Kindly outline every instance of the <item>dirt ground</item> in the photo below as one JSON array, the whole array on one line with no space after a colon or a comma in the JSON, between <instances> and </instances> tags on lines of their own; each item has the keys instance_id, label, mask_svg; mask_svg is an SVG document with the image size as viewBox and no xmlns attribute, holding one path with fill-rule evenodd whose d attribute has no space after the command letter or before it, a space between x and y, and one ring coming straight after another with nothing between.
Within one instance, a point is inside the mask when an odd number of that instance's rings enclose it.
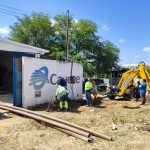
<instances>
[{"instance_id":1,"label":"dirt ground","mask_svg":"<svg viewBox=\"0 0 150 150\"><path fill-rule=\"evenodd\" d=\"M139 102L114 100L112 101L106 98L102 100L102 104L98 107L94 107L78 106L77 109L71 112L59 112L50 110L49 112L45 112L46 107L44 106L37 109L35 111L48 115L60 118L82 126L90 129L94 131L100 132L113 137L114 141L108 141L95 137L93 143L87 143L59 131L50 127L44 125L31 119L16 115L0 109L0 149L7 150L86 150L84 149L93 150L129 150L150 150L150 96L148 96L146 105L142 106L138 109L123 108L122 105L129 103L136 104L140 104ZM111 130L114 123L116 127L116 130Z\"/></svg>"}]
</instances>

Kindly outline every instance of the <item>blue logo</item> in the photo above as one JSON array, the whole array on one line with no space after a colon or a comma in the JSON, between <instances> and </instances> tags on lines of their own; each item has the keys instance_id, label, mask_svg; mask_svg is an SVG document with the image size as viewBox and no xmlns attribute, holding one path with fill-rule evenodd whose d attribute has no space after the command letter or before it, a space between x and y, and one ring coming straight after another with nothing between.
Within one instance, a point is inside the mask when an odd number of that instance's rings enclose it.
<instances>
[{"instance_id":1,"label":"blue logo","mask_svg":"<svg viewBox=\"0 0 150 150\"><path fill-rule=\"evenodd\" d=\"M32 73L29 85L30 86L34 85L33 86L35 90L40 90L42 87L43 89L43 87L46 83L50 84L48 77L48 68L45 66L42 67L38 70L36 70Z\"/></svg>"}]
</instances>

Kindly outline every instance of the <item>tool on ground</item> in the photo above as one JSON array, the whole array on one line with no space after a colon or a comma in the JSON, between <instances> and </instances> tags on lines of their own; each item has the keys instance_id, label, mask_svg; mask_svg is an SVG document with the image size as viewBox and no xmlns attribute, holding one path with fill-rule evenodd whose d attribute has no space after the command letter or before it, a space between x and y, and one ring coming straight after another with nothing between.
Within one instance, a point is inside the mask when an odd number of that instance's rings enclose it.
<instances>
[{"instance_id":1,"label":"tool on ground","mask_svg":"<svg viewBox=\"0 0 150 150\"><path fill-rule=\"evenodd\" d=\"M49 102L47 109L44 111L48 112L51 104L52 102L52 100L53 96L52 96Z\"/></svg>"}]
</instances>

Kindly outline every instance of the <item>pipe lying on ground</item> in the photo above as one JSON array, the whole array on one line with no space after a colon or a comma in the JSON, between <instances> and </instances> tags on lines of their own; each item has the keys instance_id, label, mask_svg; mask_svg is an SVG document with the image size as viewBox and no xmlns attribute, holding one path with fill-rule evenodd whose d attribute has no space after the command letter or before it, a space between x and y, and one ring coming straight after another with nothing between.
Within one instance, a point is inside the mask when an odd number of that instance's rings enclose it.
<instances>
[{"instance_id":1,"label":"pipe lying on ground","mask_svg":"<svg viewBox=\"0 0 150 150\"><path fill-rule=\"evenodd\" d=\"M88 142L92 142L93 139L89 137L90 138L85 137L80 135L67 130L60 128L55 128L67 134L75 137L84 141Z\"/></svg>"},{"instance_id":2,"label":"pipe lying on ground","mask_svg":"<svg viewBox=\"0 0 150 150\"><path fill-rule=\"evenodd\" d=\"M56 127L52 125L50 125L46 123L44 123L45 125L53 128L65 133L69 135L69 136L73 136L74 137L82 140L88 142L92 142L93 140L94 139L90 136L91 137L86 137L78 134L65 129L64 129L57 127ZM43 123L42 121L41 123Z\"/></svg>"},{"instance_id":3,"label":"pipe lying on ground","mask_svg":"<svg viewBox=\"0 0 150 150\"><path fill-rule=\"evenodd\" d=\"M11 108L15 108L15 109L24 111L25 112L30 112L30 113L38 115L42 117L56 121L67 125L81 130L86 132L90 133L90 134L100 138L102 138L106 140L113 141L112 137L110 137L101 133L99 133L92 131L88 129L75 124L69 122L64 120L49 116L43 115L45 114L40 114L36 112L29 110L13 106L5 105L7 104L1 104L0 102L0 105Z\"/></svg>"},{"instance_id":4,"label":"pipe lying on ground","mask_svg":"<svg viewBox=\"0 0 150 150\"><path fill-rule=\"evenodd\" d=\"M68 130L77 134L87 137L87 138L90 137L90 134L84 131L82 131L78 129L74 128L64 124L53 121L42 117L34 114L28 113L30 112L25 112L18 110L16 110L12 108L1 106L0 107L0 108L11 111L12 112L26 116L32 118L36 120L42 121L49 124L53 125L57 127L62 128L66 130Z\"/></svg>"}]
</instances>

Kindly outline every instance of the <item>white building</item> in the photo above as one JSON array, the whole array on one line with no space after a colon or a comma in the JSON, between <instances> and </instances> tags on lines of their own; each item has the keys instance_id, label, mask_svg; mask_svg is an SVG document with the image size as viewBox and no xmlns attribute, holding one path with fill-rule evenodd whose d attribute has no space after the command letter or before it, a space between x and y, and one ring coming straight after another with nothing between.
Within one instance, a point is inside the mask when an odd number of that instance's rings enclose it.
<instances>
[{"instance_id":1,"label":"white building","mask_svg":"<svg viewBox=\"0 0 150 150\"><path fill-rule=\"evenodd\" d=\"M66 78L69 83L69 77L71 74L71 63L67 63L51 60L47 60L43 59L35 58L34 57L42 55L48 52L48 50L43 49L12 41L0 38L0 92L1 98L0 96L0 101L2 101L5 94L12 94L12 102L14 106L24 107L28 107L33 106L47 102L52 98L54 101L54 97L56 88L56 83L59 78L62 77ZM70 93L70 98L80 99L82 96L82 81L83 67L79 64L73 63L72 75L75 76L76 82L77 83L73 84L67 83L67 87Z\"/></svg>"}]
</instances>

